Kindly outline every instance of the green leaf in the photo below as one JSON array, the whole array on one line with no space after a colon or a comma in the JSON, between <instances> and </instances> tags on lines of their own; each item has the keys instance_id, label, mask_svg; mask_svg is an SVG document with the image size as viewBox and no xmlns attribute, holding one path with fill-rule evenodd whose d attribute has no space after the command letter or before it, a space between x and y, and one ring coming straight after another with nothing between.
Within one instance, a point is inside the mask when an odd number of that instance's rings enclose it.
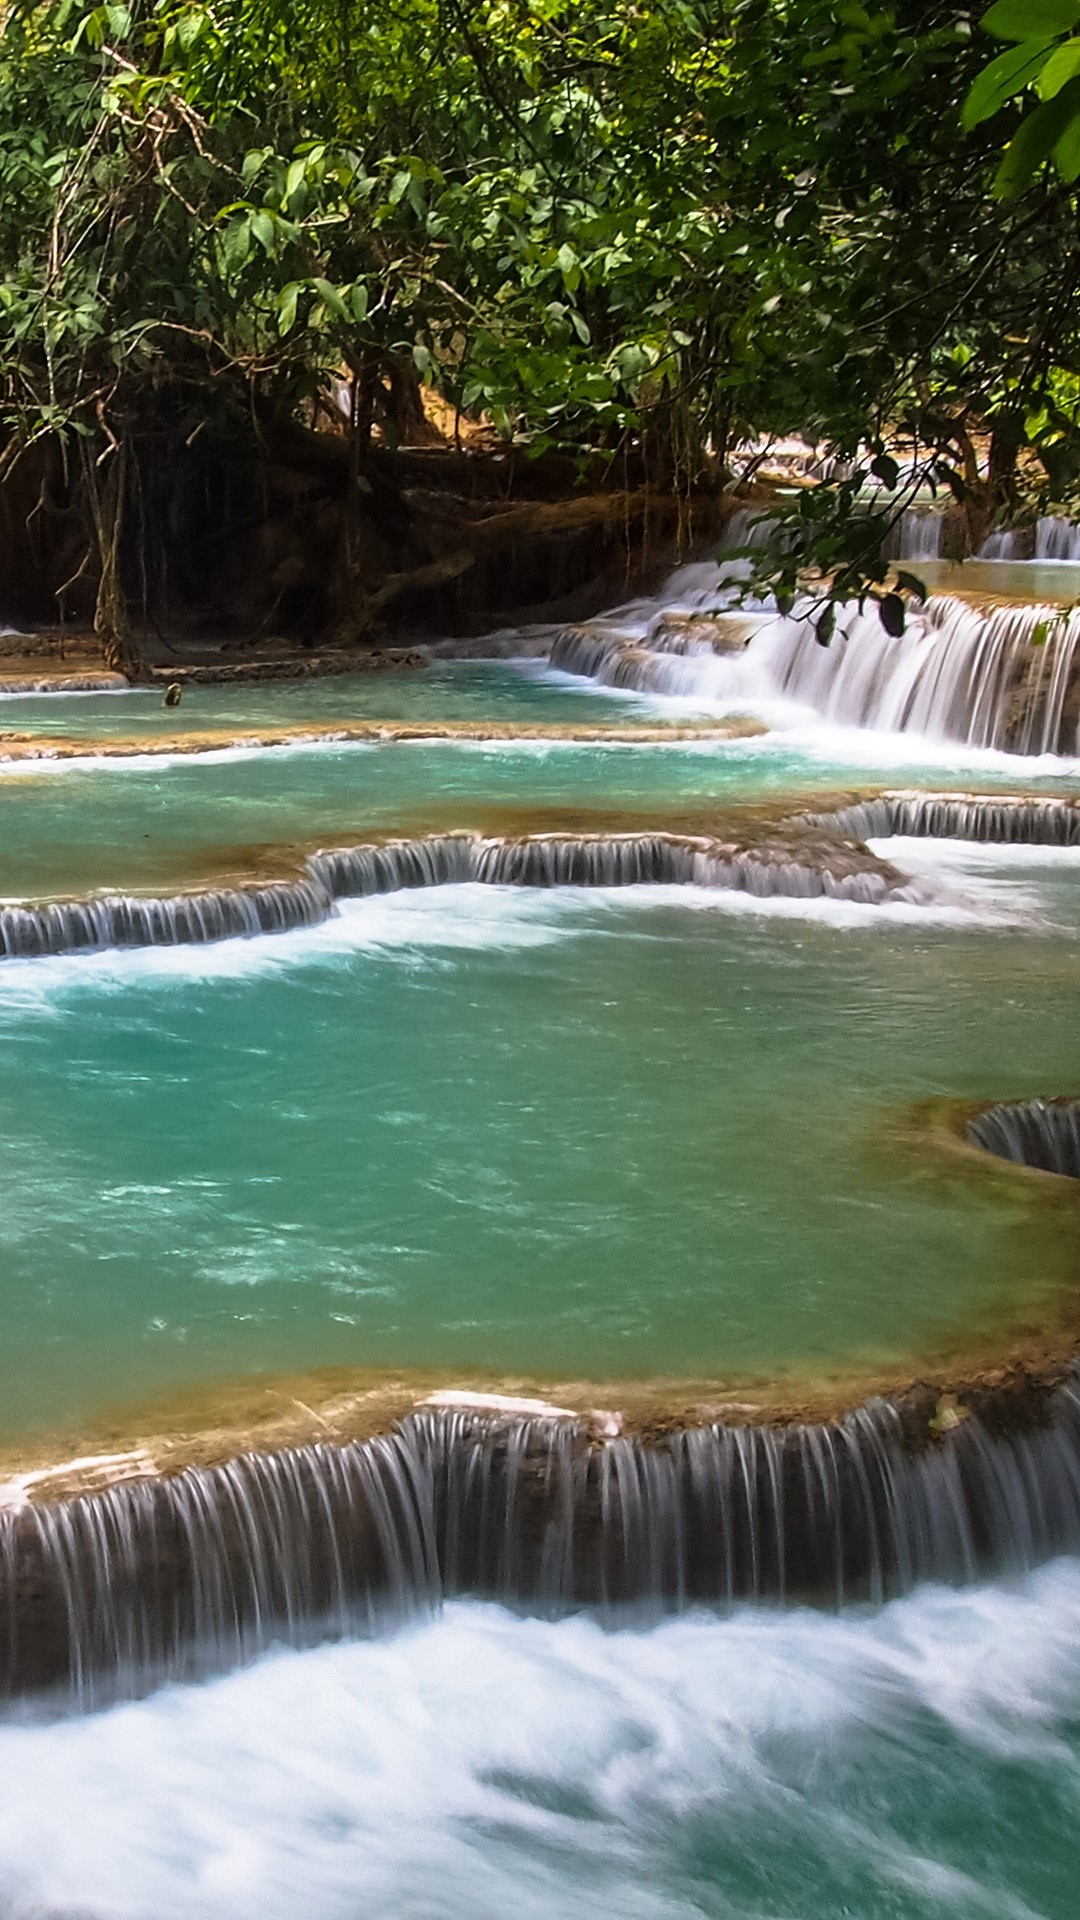
<instances>
[{"instance_id":1,"label":"green leaf","mask_svg":"<svg viewBox=\"0 0 1080 1920\"><path fill-rule=\"evenodd\" d=\"M890 490L895 487L899 478L899 465L893 457L884 453L876 456L870 463L870 472L883 483L886 488Z\"/></svg>"},{"instance_id":2,"label":"green leaf","mask_svg":"<svg viewBox=\"0 0 1080 1920\"><path fill-rule=\"evenodd\" d=\"M245 187L249 187L261 169L265 162L271 155L272 149L266 147L250 150L244 157L241 177Z\"/></svg>"},{"instance_id":3,"label":"green leaf","mask_svg":"<svg viewBox=\"0 0 1080 1920\"><path fill-rule=\"evenodd\" d=\"M1007 147L993 184L994 195L999 198L1011 198L1026 189L1064 134L1073 115L1080 107L1080 81L1074 80L1064 87L1060 93L1028 115Z\"/></svg>"},{"instance_id":4,"label":"green leaf","mask_svg":"<svg viewBox=\"0 0 1080 1920\"><path fill-rule=\"evenodd\" d=\"M1052 40L1044 37L1009 49L991 62L976 78L965 101L961 117L963 127L969 130L995 114L1011 98L1031 83L1038 75L1053 44Z\"/></svg>"},{"instance_id":5,"label":"green leaf","mask_svg":"<svg viewBox=\"0 0 1080 1920\"><path fill-rule=\"evenodd\" d=\"M1030 639L1030 644L1034 647L1040 647L1046 644L1049 637L1050 623L1047 619L1037 623L1033 629Z\"/></svg>"},{"instance_id":6,"label":"green leaf","mask_svg":"<svg viewBox=\"0 0 1080 1920\"><path fill-rule=\"evenodd\" d=\"M264 210L258 210L251 215L250 222L251 231L262 247L267 256L272 257L274 250L274 224L270 215Z\"/></svg>"},{"instance_id":7,"label":"green leaf","mask_svg":"<svg viewBox=\"0 0 1080 1920\"><path fill-rule=\"evenodd\" d=\"M1063 180L1068 184L1073 184L1080 175L1080 114L1074 114L1063 134L1054 147L1054 163Z\"/></svg>"},{"instance_id":8,"label":"green leaf","mask_svg":"<svg viewBox=\"0 0 1080 1920\"><path fill-rule=\"evenodd\" d=\"M1080 20L1080 0L998 0L981 21L982 29L1000 39L1019 41L1045 36L1056 37L1073 29Z\"/></svg>"},{"instance_id":9,"label":"green leaf","mask_svg":"<svg viewBox=\"0 0 1080 1920\"><path fill-rule=\"evenodd\" d=\"M888 593L879 602L879 617L884 628L891 637L899 638L904 634L906 623L906 609L902 599L898 593Z\"/></svg>"},{"instance_id":10,"label":"green leaf","mask_svg":"<svg viewBox=\"0 0 1080 1920\"><path fill-rule=\"evenodd\" d=\"M339 320L348 321L351 317L338 289L325 279L320 277L315 277L311 284L320 295L329 313Z\"/></svg>"},{"instance_id":11,"label":"green leaf","mask_svg":"<svg viewBox=\"0 0 1080 1920\"><path fill-rule=\"evenodd\" d=\"M835 631L836 619L836 608L834 603L830 602L824 609L815 623L815 636L818 644L824 647L828 647Z\"/></svg>"},{"instance_id":12,"label":"green leaf","mask_svg":"<svg viewBox=\"0 0 1080 1920\"><path fill-rule=\"evenodd\" d=\"M1049 56L1038 78L1037 89L1041 98L1045 100L1055 97L1064 85L1080 73L1080 39L1074 38L1062 44Z\"/></svg>"},{"instance_id":13,"label":"green leaf","mask_svg":"<svg viewBox=\"0 0 1080 1920\"><path fill-rule=\"evenodd\" d=\"M279 297L278 306L278 335L285 336L295 323L300 283L292 282L283 289Z\"/></svg>"},{"instance_id":14,"label":"green leaf","mask_svg":"<svg viewBox=\"0 0 1080 1920\"><path fill-rule=\"evenodd\" d=\"M925 601L928 596L926 587L923 581L918 577L906 570L896 569L896 577L899 585L902 589L921 601Z\"/></svg>"}]
</instances>

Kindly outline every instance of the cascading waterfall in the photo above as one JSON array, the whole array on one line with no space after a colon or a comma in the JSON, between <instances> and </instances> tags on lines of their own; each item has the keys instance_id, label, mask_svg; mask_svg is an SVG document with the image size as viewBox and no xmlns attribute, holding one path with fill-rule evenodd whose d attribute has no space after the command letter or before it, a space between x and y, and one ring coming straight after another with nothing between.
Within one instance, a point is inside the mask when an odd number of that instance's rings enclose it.
<instances>
[{"instance_id":1,"label":"cascading waterfall","mask_svg":"<svg viewBox=\"0 0 1080 1920\"><path fill-rule=\"evenodd\" d=\"M999 1157L1050 1173L1080 1179L1080 1098L1049 1101L1035 1099L1027 1102L998 1104L976 1117L968 1125L967 1136L972 1143Z\"/></svg>"},{"instance_id":2,"label":"cascading waterfall","mask_svg":"<svg viewBox=\"0 0 1080 1920\"><path fill-rule=\"evenodd\" d=\"M913 791L885 794L834 811L812 816L814 824L827 831L854 837L860 841L898 836L949 838L982 843L1080 847L1080 801L1062 797L981 796Z\"/></svg>"},{"instance_id":3,"label":"cascading waterfall","mask_svg":"<svg viewBox=\"0 0 1080 1920\"><path fill-rule=\"evenodd\" d=\"M552 646L551 666L610 686L656 694L686 696L744 706L781 697L815 709L823 718L841 725L910 733L1024 754L1073 753L1078 748L1080 615L1046 607L1005 605L986 611L945 596L931 598L921 611L910 610L904 635L888 635L875 610L844 609L829 647L819 646L811 614L742 616L749 643L732 656L723 645L725 615L717 620L717 643L690 637L678 654L644 636L585 628L567 629Z\"/></svg>"},{"instance_id":4,"label":"cascading waterfall","mask_svg":"<svg viewBox=\"0 0 1080 1920\"><path fill-rule=\"evenodd\" d=\"M747 892L758 896L829 897L876 903L884 897L913 898L916 891L891 886L884 873L870 866L846 874L792 860L783 848L744 851L702 838L661 834L626 834L589 837L552 834L509 840L462 835L435 836L424 840L404 840L315 854L309 868L335 897L356 897L453 881L533 887L667 885L691 885Z\"/></svg>"},{"instance_id":5,"label":"cascading waterfall","mask_svg":"<svg viewBox=\"0 0 1080 1920\"><path fill-rule=\"evenodd\" d=\"M1056 516L1045 516L1038 519L1034 528L1006 529L991 533L979 550L978 558L1016 562L1031 561L1080 562L1080 525Z\"/></svg>"},{"instance_id":6,"label":"cascading waterfall","mask_svg":"<svg viewBox=\"0 0 1080 1920\"><path fill-rule=\"evenodd\" d=\"M0 907L0 958L32 958L102 949L196 944L315 926L327 918L333 906L326 891L311 878L254 887L214 889L162 898L121 895L31 906Z\"/></svg>"},{"instance_id":7,"label":"cascading waterfall","mask_svg":"<svg viewBox=\"0 0 1080 1920\"><path fill-rule=\"evenodd\" d=\"M887 554L890 559L901 561L937 560L940 556L943 513L940 508L915 506L906 509L895 524L887 543Z\"/></svg>"},{"instance_id":8,"label":"cascading waterfall","mask_svg":"<svg viewBox=\"0 0 1080 1920\"><path fill-rule=\"evenodd\" d=\"M436 1606L444 1595L475 1594L543 1613L635 1603L659 1611L745 1599L879 1600L925 1579L960 1581L1035 1564L1058 1551L1080 1547L1080 1393L1072 1380L1047 1399L1034 1426L993 1435L974 1413L938 1436L914 1443L905 1408L874 1402L832 1425L686 1428L651 1444L629 1436L600 1440L584 1420L554 1416L512 1420L471 1411L417 1411L388 1436L341 1446L315 1445L115 1487L50 1506L28 1505L0 1514L0 1688L10 1695L54 1685L73 1688L82 1700L244 1658L274 1639L301 1640L377 1626Z\"/></svg>"},{"instance_id":9,"label":"cascading waterfall","mask_svg":"<svg viewBox=\"0 0 1080 1920\"><path fill-rule=\"evenodd\" d=\"M370 896L400 890L464 883L474 879L478 836L462 833L405 839L317 852L307 863L309 871L333 899Z\"/></svg>"},{"instance_id":10,"label":"cascading waterfall","mask_svg":"<svg viewBox=\"0 0 1080 1920\"><path fill-rule=\"evenodd\" d=\"M786 848L764 845L749 852L704 838L663 834L543 835L508 840L464 833L403 839L315 853L305 864L307 877L253 888L213 889L161 899L119 895L81 901L0 907L0 958L33 958L106 949L194 944L313 927L332 917L335 901L409 889L468 882L520 887L687 885L742 891L761 897L835 898L873 904L887 898L921 900L918 885L898 885L868 857L852 871L850 857L841 854L838 871L792 859Z\"/></svg>"},{"instance_id":11,"label":"cascading waterfall","mask_svg":"<svg viewBox=\"0 0 1080 1920\"><path fill-rule=\"evenodd\" d=\"M1049 516L1040 518L1036 523L1035 558L1040 560L1080 562L1080 525L1058 517Z\"/></svg>"},{"instance_id":12,"label":"cascading waterfall","mask_svg":"<svg viewBox=\"0 0 1080 1920\"><path fill-rule=\"evenodd\" d=\"M810 705L826 718L840 724L910 733L1025 754L1076 752L1077 714L1073 695L1080 617L1037 606L1003 606L984 611L947 596L931 598L921 612L910 612L903 636L888 635L874 609L842 615L836 636L828 648L817 647L811 624L805 617L773 622L750 646L750 655L761 649L763 667L773 690Z\"/></svg>"},{"instance_id":13,"label":"cascading waterfall","mask_svg":"<svg viewBox=\"0 0 1080 1920\"><path fill-rule=\"evenodd\" d=\"M603 623L568 629L556 638L549 657L552 667L616 688L745 707L783 697L841 725L910 733L1024 754L1075 753L1080 742L1080 614L1034 604L979 608L947 595L931 597L921 609L910 608L903 635L887 634L875 609L842 608L829 647L818 645L812 605L785 617L758 607L736 611L731 576L718 566L708 582L697 567L693 587L674 575L665 592L677 612L714 616L714 636L703 635L701 618L682 638L666 621L662 602L640 603Z\"/></svg>"}]
</instances>

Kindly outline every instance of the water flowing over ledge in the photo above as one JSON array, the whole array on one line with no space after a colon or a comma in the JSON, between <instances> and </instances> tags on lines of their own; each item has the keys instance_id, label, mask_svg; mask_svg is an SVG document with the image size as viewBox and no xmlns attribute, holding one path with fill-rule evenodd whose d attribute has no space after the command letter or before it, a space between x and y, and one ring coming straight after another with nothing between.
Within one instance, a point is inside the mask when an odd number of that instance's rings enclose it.
<instances>
[{"instance_id":1,"label":"water flowing over ledge","mask_svg":"<svg viewBox=\"0 0 1080 1920\"><path fill-rule=\"evenodd\" d=\"M1042 516L1032 525L996 530L985 539L975 555L977 559L1015 563L1038 562L1080 562L1080 525L1057 516ZM948 510L938 506L911 506L902 513L888 544L889 557L904 561L934 561L941 557Z\"/></svg>"},{"instance_id":2,"label":"water flowing over ledge","mask_svg":"<svg viewBox=\"0 0 1080 1920\"><path fill-rule=\"evenodd\" d=\"M1073 562L1080 561L1080 525L1057 516L1043 516L1036 521L1034 528L1001 530L990 535L979 550L981 558L1017 561L1036 560Z\"/></svg>"},{"instance_id":3,"label":"water flowing over ledge","mask_svg":"<svg viewBox=\"0 0 1080 1920\"><path fill-rule=\"evenodd\" d=\"M832 865L828 856L800 861L785 841L743 848L710 838L660 833L578 835L548 834L509 839L465 833L409 838L318 852L306 860L304 877L253 887L218 888L157 899L130 895L0 908L0 957L25 959L106 949L196 944L316 926L330 918L338 899L366 897L398 890L467 882L528 887L612 887L671 884L741 891L759 897L828 898L874 904L887 899L919 902L924 895L867 852L837 847Z\"/></svg>"},{"instance_id":4,"label":"water flowing over ledge","mask_svg":"<svg viewBox=\"0 0 1080 1920\"><path fill-rule=\"evenodd\" d=\"M262 886L209 890L163 898L117 895L81 901L0 907L0 958L34 958L107 949L200 944L232 938L282 932L321 924L332 912L332 902L323 888L307 879Z\"/></svg>"},{"instance_id":5,"label":"water flowing over ledge","mask_svg":"<svg viewBox=\"0 0 1080 1920\"><path fill-rule=\"evenodd\" d=\"M988 844L1066 847L1080 846L1080 801L1062 797L986 796L918 791L886 793L830 812L812 815L814 823L826 831L851 836L861 841L898 836L946 838Z\"/></svg>"},{"instance_id":6,"label":"water flowing over ledge","mask_svg":"<svg viewBox=\"0 0 1080 1920\"><path fill-rule=\"evenodd\" d=\"M1080 1179L1080 1098L1065 1098L1053 1101L1036 1099L1025 1102L997 1104L971 1120L967 1128L967 1138L973 1144L996 1156L1045 1172Z\"/></svg>"},{"instance_id":7,"label":"water flowing over ledge","mask_svg":"<svg viewBox=\"0 0 1080 1920\"><path fill-rule=\"evenodd\" d=\"M683 615L661 610L643 625L619 627L620 616L563 631L552 647L551 666L617 688L747 707L781 698L810 708L832 724L910 734L1025 755L1076 753L1080 720L1080 615L1035 605L1007 605L984 610L947 595L931 598L920 611L911 607L903 635L886 634L875 609L842 608L834 637L826 648L817 643L812 607L788 616L759 611L751 615L731 611L732 588L717 569L713 582L696 584Z\"/></svg>"},{"instance_id":8,"label":"water flowing over ledge","mask_svg":"<svg viewBox=\"0 0 1080 1920\"><path fill-rule=\"evenodd\" d=\"M458 834L404 840L315 854L308 868L337 898L360 897L407 888L465 882L534 887L610 887L669 884L743 891L760 897L835 898L875 904L888 896L909 899L917 894L892 880L888 868L840 856L835 865L796 859L783 842L771 847L766 840L747 850L705 837L634 833L585 836L549 834L507 839Z\"/></svg>"},{"instance_id":9,"label":"water flowing over ledge","mask_svg":"<svg viewBox=\"0 0 1080 1920\"><path fill-rule=\"evenodd\" d=\"M104 673L100 674L55 672L39 676L0 675L0 701L5 696L18 696L54 694L63 695L126 691L129 684L125 676L118 673Z\"/></svg>"},{"instance_id":10,"label":"water flowing over ledge","mask_svg":"<svg viewBox=\"0 0 1080 1920\"><path fill-rule=\"evenodd\" d=\"M1015 1426L995 1418L993 1405L942 1409L933 1393L903 1404L870 1403L836 1424L683 1429L657 1439L605 1438L575 1417L508 1418L466 1410L418 1410L387 1435L345 1446L314 1445L126 1484L72 1500L0 1513L0 1689L12 1695L52 1686L71 1689L82 1701L245 1659L272 1640L300 1641L392 1624L460 1593L485 1596L547 1616L575 1608L635 1605L654 1613L749 1598L840 1603L884 1599L926 1579L956 1582L1028 1566L1080 1545L1080 1392L1070 1378Z\"/></svg>"}]
</instances>

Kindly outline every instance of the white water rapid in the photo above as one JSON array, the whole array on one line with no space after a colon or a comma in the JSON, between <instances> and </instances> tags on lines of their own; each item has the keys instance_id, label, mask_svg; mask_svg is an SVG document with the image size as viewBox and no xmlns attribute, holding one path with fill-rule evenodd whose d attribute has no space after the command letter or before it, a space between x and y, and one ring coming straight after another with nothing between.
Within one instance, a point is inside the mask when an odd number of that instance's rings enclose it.
<instances>
[{"instance_id":1,"label":"white water rapid","mask_svg":"<svg viewBox=\"0 0 1080 1920\"><path fill-rule=\"evenodd\" d=\"M1038 518L1034 529L1006 529L991 534L979 550L979 558L1012 561L1034 560L1039 561L1080 562L1080 525L1056 516L1046 516Z\"/></svg>"},{"instance_id":2,"label":"white water rapid","mask_svg":"<svg viewBox=\"0 0 1080 1920\"><path fill-rule=\"evenodd\" d=\"M875 607L842 609L830 644L818 643L812 606L785 617L760 605L737 607L732 579L737 563L686 566L675 573L655 600L634 602L600 620L564 630L551 651L551 667L620 689L692 700L715 710L763 712L778 723L777 702L844 727L871 729L1026 755L1077 753L1080 716L1080 612L1011 603L985 610L950 596L932 597L921 610L911 607L903 635L887 634ZM728 540L734 545L745 530L733 525Z\"/></svg>"},{"instance_id":3,"label":"white water rapid","mask_svg":"<svg viewBox=\"0 0 1080 1920\"><path fill-rule=\"evenodd\" d=\"M495 1606L462 1603L392 1639L278 1653L203 1687L174 1688L95 1716L0 1725L0 1910L12 1920L401 1920L832 1920L1065 1920L1075 1894L1076 1713L1080 1702L1080 1566L1060 1561L1024 1581L952 1592L928 1587L870 1617L744 1609L728 1620L691 1615L648 1630L605 1631L588 1619L522 1620Z\"/></svg>"}]
</instances>

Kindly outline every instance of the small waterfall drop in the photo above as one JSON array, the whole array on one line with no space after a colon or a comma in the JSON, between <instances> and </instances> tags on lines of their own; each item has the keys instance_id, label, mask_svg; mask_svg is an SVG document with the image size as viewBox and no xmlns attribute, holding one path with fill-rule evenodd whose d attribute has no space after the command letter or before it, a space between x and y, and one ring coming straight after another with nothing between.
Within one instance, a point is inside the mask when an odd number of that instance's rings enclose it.
<instances>
[{"instance_id":1,"label":"small waterfall drop","mask_svg":"<svg viewBox=\"0 0 1080 1920\"><path fill-rule=\"evenodd\" d=\"M245 1658L267 1643L367 1630L437 1606L443 1596L472 1593L545 1614L583 1607L645 1606L654 1611L740 1600L878 1601L926 1579L957 1581L1027 1566L1080 1544L1080 1393L1071 1381L1044 1402L1039 1420L1023 1430L991 1432L973 1412L934 1436L926 1426L936 1401L922 1407L918 1441L905 1407L873 1402L832 1425L685 1428L650 1444L630 1436L603 1440L577 1417L495 1418L470 1411L417 1411L388 1436L342 1446L316 1445L115 1487L103 1493L0 1513L0 1689L10 1695L56 1685L71 1688L84 1700Z\"/></svg>"},{"instance_id":2,"label":"small waterfall drop","mask_svg":"<svg viewBox=\"0 0 1080 1920\"><path fill-rule=\"evenodd\" d=\"M998 1104L972 1120L966 1129L969 1140L993 1155L1043 1171L1080 1179L1080 1099L1049 1101L1036 1099L1027 1102Z\"/></svg>"},{"instance_id":3,"label":"small waterfall drop","mask_svg":"<svg viewBox=\"0 0 1080 1920\"><path fill-rule=\"evenodd\" d=\"M907 733L1027 754L1077 751L1077 710L1068 700L1074 689L1080 614L1058 616L1053 609L1035 606L1000 606L986 612L944 595L930 600L922 612L910 612L903 636L886 634L875 609L849 612L828 649L819 647L806 617L774 623L750 648L764 647L767 675L777 691L811 705L825 718L840 724Z\"/></svg>"},{"instance_id":4,"label":"small waterfall drop","mask_svg":"<svg viewBox=\"0 0 1080 1920\"><path fill-rule=\"evenodd\" d=\"M77 694L128 691L130 684L124 675L117 673L91 674L68 669L58 663L57 671L47 675L7 679L0 683L0 699L13 696L60 694ZM15 629L0 627L0 634L15 633Z\"/></svg>"},{"instance_id":5,"label":"small waterfall drop","mask_svg":"<svg viewBox=\"0 0 1080 1920\"><path fill-rule=\"evenodd\" d=\"M707 838L669 834L538 835L508 839L465 833L386 841L318 852L306 860L306 877L255 888L213 889L161 899L122 895L0 908L0 958L27 959L121 948L176 946L279 933L322 924L333 914L336 900L465 882L534 888L684 885L740 891L760 897L837 898L874 905L887 897L914 901L923 897L916 883L898 884L870 853L852 859L851 849L836 849L832 866L826 849L815 860L795 858L783 843L744 849Z\"/></svg>"},{"instance_id":6,"label":"small waterfall drop","mask_svg":"<svg viewBox=\"0 0 1080 1920\"><path fill-rule=\"evenodd\" d=\"M979 558L1017 563L1029 561L1080 562L1080 525L1056 516L1045 516L1038 519L1034 527L1002 529L990 534L977 553Z\"/></svg>"},{"instance_id":7,"label":"small waterfall drop","mask_svg":"<svg viewBox=\"0 0 1080 1920\"><path fill-rule=\"evenodd\" d=\"M940 556L944 518L942 510L936 507L911 506L902 513L892 530L886 549L889 558L900 562L936 561Z\"/></svg>"},{"instance_id":8,"label":"small waterfall drop","mask_svg":"<svg viewBox=\"0 0 1080 1920\"><path fill-rule=\"evenodd\" d=\"M1080 525L1057 517L1039 518L1036 526L1035 559L1040 560L1080 562Z\"/></svg>"},{"instance_id":9,"label":"small waterfall drop","mask_svg":"<svg viewBox=\"0 0 1080 1920\"><path fill-rule=\"evenodd\" d=\"M1080 847L1080 801L1063 797L979 796L915 791L881 795L835 811L813 816L815 823L825 830L864 841L897 836L948 838L980 843L1062 847Z\"/></svg>"},{"instance_id":10,"label":"small waterfall drop","mask_svg":"<svg viewBox=\"0 0 1080 1920\"><path fill-rule=\"evenodd\" d=\"M313 926L325 921L332 909L330 897L318 882L309 878L257 887L214 889L162 898L118 895L75 901L0 908L0 958L33 958L106 949L197 944Z\"/></svg>"},{"instance_id":11,"label":"small waterfall drop","mask_svg":"<svg viewBox=\"0 0 1080 1920\"><path fill-rule=\"evenodd\" d=\"M477 835L437 836L327 851L311 856L310 871L336 898L356 897L453 881L529 887L629 887L639 885L689 885L746 892L756 896L827 897L875 904L884 898L915 899L918 890L894 885L870 857L844 872L845 855L836 849L835 871L824 856L820 861L798 861L783 843L741 849L702 837L632 833L583 836L553 834L511 839L487 839Z\"/></svg>"}]
</instances>

